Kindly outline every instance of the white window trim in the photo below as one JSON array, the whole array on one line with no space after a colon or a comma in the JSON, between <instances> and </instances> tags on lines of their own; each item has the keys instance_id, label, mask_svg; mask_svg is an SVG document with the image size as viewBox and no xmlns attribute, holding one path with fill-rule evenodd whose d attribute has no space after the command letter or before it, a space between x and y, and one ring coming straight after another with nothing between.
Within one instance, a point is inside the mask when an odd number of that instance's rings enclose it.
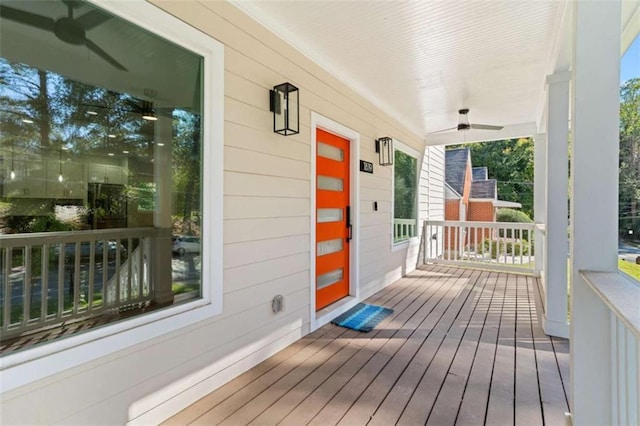
<instances>
[{"instance_id":1,"label":"white window trim","mask_svg":"<svg viewBox=\"0 0 640 426\"><path fill-rule=\"evenodd\" d=\"M399 150L406 154L416 158L416 180L414 184L415 186L415 203L416 227L418 227L419 219L419 202L418 185L420 176L421 164L421 154L413 148L393 138L394 160L393 171L391 175L391 186L392 190L391 205L391 236L390 234L392 252L404 249L409 246L413 246L419 244L420 231L417 228L416 236L399 242L394 242L395 196L395 150Z\"/></svg>"},{"instance_id":2,"label":"white window trim","mask_svg":"<svg viewBox=\"0 0 640 426\"><path fill-rule=\"evenodd\" d=\"M96 5L176 44L204 57L203 99L205 114L203 118L203 153L202 162L208 166L203 168L203 218L202 241L207 243L203 253L202 269L203 297L195 301L153 312L97 329L5 356L0 359L0 394L66 370L148 341L203 320L209 319L222 312L223 252L223 151L224 101L224 49L222 44L144 0L88 0Z\"/></svg>"}]
</instances>

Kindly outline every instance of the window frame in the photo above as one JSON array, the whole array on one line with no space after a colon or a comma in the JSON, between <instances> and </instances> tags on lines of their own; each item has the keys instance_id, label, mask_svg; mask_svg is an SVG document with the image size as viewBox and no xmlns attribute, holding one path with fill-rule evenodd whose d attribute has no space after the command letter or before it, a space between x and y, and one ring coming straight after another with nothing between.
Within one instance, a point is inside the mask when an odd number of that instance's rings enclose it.
<instances>
[{"instance_id":1,"label":"window frame","mask_svg":"<svg viewBox=\"0 0 640 426\"><path fill-rule=\"evenodd\" d=\"M421 168L421 157L419 152L415 149L393 138L393 153L394 159L393 170L391 174L391 188L392 192L391 203L391 235L390 235L392 251L396 251L413 245L419 244L420 230L418 229L419 217L419 203L418 184L420 177L419 173ZM394 240L395 200L395 151L398 150L416 159L416 179L414 183L415 193L416 235L408 239L396 242Z\"/></svg>"},{"instance_id":2,"label":"window frame","mask_svg":"<svg viewBox=\"0 0 640 426\"><path fill-rule=\"evenodd\" d=\"M87 0L93 4L183 48L190 50L204 58L203 75L202 164L207 164L202 171L202 241L208 241L202 252L202 298L189 302L148 313L28 349L0 357L0 394L63 371L126 349L136 345L143 345L154 339L195 323L212 318L222 312L223 303L223 189L224 63L224 45L210 36L192 27L170 14L144 0L130 0L123 2L116 0Z\"/></svg>"}]
</instances>

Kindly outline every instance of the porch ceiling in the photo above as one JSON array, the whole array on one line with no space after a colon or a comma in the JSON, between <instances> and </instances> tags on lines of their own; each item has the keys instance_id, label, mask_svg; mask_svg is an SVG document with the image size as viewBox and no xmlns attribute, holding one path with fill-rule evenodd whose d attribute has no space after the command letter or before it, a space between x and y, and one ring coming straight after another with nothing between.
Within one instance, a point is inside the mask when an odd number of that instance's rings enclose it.
<instances>
[{"instance_id":1,"label":"porch ceiling","mask_svg":"<svg viewBox=\"0 0 640 426\"><path fill-rule=\"evenodd\" d=\"M278 34L299 50L420 136L457 125L459 108L470 107L470 123L497 124L522 132L534 131L544 96L545 76L553 70L558 52L556 46L561 37L565 1L519 1L515 2L445 1L400 2L392 1L257 1L235 0L234 4Z\"/></svg>"}]
</instances>

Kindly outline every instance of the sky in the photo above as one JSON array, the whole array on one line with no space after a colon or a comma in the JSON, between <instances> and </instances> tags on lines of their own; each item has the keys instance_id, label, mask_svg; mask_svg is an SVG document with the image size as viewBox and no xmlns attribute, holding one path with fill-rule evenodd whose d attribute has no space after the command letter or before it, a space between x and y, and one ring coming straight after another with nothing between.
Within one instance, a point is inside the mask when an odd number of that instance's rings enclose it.
<instances>
[{"instance_id":1,"label":"sky","mask_svg":"<svg viewBox=\"0 0 640 426\"><path fill-rule=\"evenodd\" d=\"M640 35L638 35L627 51L624 55L621 61L621 65L620 82L622 84L628 80L632 78L640 77Z\"/></svg>"}]
</instances>

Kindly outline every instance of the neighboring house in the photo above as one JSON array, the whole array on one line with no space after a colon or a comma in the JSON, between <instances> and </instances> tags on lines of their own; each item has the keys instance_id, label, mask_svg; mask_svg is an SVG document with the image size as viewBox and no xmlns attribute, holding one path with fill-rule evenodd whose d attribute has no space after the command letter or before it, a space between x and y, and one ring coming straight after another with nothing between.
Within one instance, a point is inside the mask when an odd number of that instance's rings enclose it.
<instances>
[{"instance_id":1,"label":"neighboring house","mask_svg":"<svg viewBox=\"0 0 640 426\"><path fill-rule=\"evenodd\" d=\"M546 309L539 309L547 333L571 338L571 408L576 424L611 424L612 405L624 387L611 378L610 371L639 371L626 354L611 348L636 348L632 294L617 277L617 226L619 58L640 28L637 2L606 1L498 2L343 2L99 0L42 2L2 0L0 27L0 86L5 104L0 111L0 212L7 223L50 224L61 209L82 217L82 230L41 233L38 227L0 235L3 351L8 334L39 327L49 333L40 341L28 341L0 359L1 424L158 424L415 269L420 260L420 223L445 219L445 195L458 205L457 219L488 217L496 207L495 184L479 172L476 180L468 152L451 153L455 167L445 172L445 146L466 142L536 136L536 217L544 218L547 233L536 249L545 247ZM505 126L499 131L471 130L432 134L455 123L455 113L464 99L472 101L472 118ZM567 123L572 126L571 199L571 322L567 322ZM197 235L203 250L171 256L172 235ZM270 97L270 90L287 81L299 88L299 105ZM384 162L374 143L385 136L393 140L392 158L403 165L402 172ZM603 271L615 297L604 302L589 277L592 271ZM273 132L286 110L299 132L286 137ZM401 343L390 338L370 362L384 361ZM97 326L73 331L73 320L99 313ZM536 342L511 332L508 344L524 350ZM54 247L75 246L66 260ZM185 294L173 290L176 277L184 281ZM401 205L411 213L397 216L393 205ZM443 273L441 283L463 284ZM611 330L628 340L611 343ZM513 397L496 404L512 410ZM412 287L397 293L409 301ZM554 348L537 348L531 359ZM396 222L409 231L396 235ZM473 203L488 203L474 213Z\"/></svg>"},{"instance_id":2,"label":"neighboring house","mask_svg":"<svg viewBox=\"0 0 640 426\"><path fill-rule=\"evenodd\" d=\"M469 148L459 148L445 151L445 220L495 222L497 209L505 207L512 208L521 208L521 203L499 200L497 196L497 180L489 179L487 167L472 167L471 152Z\"/></svg>"},{"instance_id":3,"label":"neighboring house","mask_svg":"<svg viewBox=\"0 0 640 426\"><path fill-rule=\"evenodd\" d=\"M497 180L488 178L488 167L472 167L471 152L469 148L448 149L445 153L445 220L467 222L495 222L497 209L502 207L521 208L520 203L497 200ZM491 230L487 228L473 228L473 232L458 236L451 228L444 228L445 236L445 250L455 247L461 250L468 245L480 244L484 239L492 238Z\"/></svg>"}]
</instances>

